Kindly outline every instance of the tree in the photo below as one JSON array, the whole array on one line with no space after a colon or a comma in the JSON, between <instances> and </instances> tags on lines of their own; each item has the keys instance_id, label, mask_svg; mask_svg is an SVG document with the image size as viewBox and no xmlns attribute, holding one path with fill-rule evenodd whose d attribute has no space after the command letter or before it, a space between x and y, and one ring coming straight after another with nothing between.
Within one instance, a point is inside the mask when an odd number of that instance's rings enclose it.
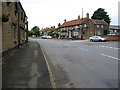
<instances>
[{"instance_id":1,"label":"tree","mask_svg":"<svg viewBox=\"0 0 120 90\"><path fill-rule=\"evenodd\" d=\"M41 29L37 26L34 26L31 30L32 31L39 30Z\"/></svg>"},{"instance_id":2,"label":"tree","mask_svg":"<svg viewBox=\"0 0 120 90\"><path fill-rule=\"evenodd\" d=\"M36 37L40 35L40 28L38 26L34 26L31 30L32 34L35 35L36 35Z\"/></svg>"},{"instance_id":3,"label":"tree","mask_svg":"<svg viewBox=\"0 0 120 90\"><path fill-rule=\"evenodd\" d=\"M31 37L32 36L32 32L30 31L28 31L28 36Z\"/></svg>"},{"instance_id":4,"label":"tree","mask_svg":"<svg viewBox=\"0 0 120 90\"><path fill-rule=\"evenodd\" d=\"M59 23L58 26L59 27L62 25Z\"/></svg>"},{"instance_id":5,"label":"tree","mask_svg":"<svg viewBox=\"0 0 120 90\"><path fill-rule=\"evenodd\" d=\"M106 11L105 13L105 9L101 8L99 8L92 14L94 15L90 18L95 19L97 19L102 20L102 19L108 23L109 25L111 20L109 16L109 14L108 16Z\"/></svg>"}]
</instances>

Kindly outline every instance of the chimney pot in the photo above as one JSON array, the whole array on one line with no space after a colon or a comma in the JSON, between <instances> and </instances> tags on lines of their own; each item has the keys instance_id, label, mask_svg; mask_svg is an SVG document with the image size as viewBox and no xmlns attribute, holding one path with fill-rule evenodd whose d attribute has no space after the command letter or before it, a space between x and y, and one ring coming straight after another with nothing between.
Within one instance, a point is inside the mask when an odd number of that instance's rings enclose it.
<instances>
[{"instance_id":1,"label":"chimney pot","mask_svg":"<svg viewBox=\"0 0 120 90\"><path fill-rule=\"evenodd\" d=\"M87 12L86 17L89 18L89 13L88 14Z\"/></svg>"},{"instance_id":2,"label":"chimney pot","mask_svg":"<svg viewBox=\"0 0 120 90\"><path fill-rule=\"evenodd\" d=\"M78 19L80 19L80 15L79 14Z\"/></svg>"},{"instance_id":3,"label":"chimney pot","mask_svg":"<svg viewBox=\"0 0 120 90\"><path fill-rule=\"evenodd\" d=\"M63 21L66 22L66 19Z\"/></svg>"}]
</instances>

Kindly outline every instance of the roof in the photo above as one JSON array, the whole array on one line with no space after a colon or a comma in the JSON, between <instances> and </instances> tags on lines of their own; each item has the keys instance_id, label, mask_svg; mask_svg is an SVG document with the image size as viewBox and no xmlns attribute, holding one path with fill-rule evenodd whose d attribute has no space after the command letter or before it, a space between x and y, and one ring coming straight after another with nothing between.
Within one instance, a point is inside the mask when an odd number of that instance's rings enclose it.
<instances>
[{"instance_id":1,"label":"roof","mask_svg":"<svg viewBox=\"0 0 120 90\"><path fill-rule=\"evenodd\" d=\"M104 20L92 19L91 19L94 24L99 24L108 25L107 22L104 21Z\"/></svg>"},{"instance_id":2,"label":"roof","mask_svg":"<svg viewBox=\"0 0 120 90\"><path fill-rule=\"evenodd\" d=\"M120 26L116 25L111 25L110 24L109 29L116 30L120 30Z\"/></svg>"},{"instance_id":3,"label":"roof","mask_svg":"<svg viewBox=\"0 0 120 90\"><path fill-rule=\"evenodd\" d=\"M62 27L73 26L76 25L81 24L88 18L82 18L84 19L80 18L82 19L78 19L65 22L59 27ZM90 20L95 24L99 24L108 25L107 22L103 21L105 20L92 19Z\"/></svg>"},{"instance_id":4,"label":"roof","mask_svg":"<svg viewBox=\"0 0 120 90\"><path fill-rule=\"evenodd\" d=\"M88 18L85 18L81 19L83 18L79 19L68 21L63 23L60 27L71 26L75 25L82 24L82 22L83 22Z\"/></svg>"}]
</instances>

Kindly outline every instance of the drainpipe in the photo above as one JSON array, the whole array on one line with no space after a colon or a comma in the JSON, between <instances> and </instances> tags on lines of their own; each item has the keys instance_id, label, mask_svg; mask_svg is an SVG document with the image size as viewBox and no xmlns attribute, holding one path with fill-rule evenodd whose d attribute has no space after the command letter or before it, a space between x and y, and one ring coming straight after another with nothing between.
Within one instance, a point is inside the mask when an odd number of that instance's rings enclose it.
<instances>
[{"instance_id":1,"label":"drainpipe","mask_svg":"<svg viewBox=\"0 0 120 90\"><path fill-rule=\"evenodd\" d=\"M19 17L20 16L19 13L20 15L19 6L18 4L18 49L20 46L20 30L19 26L20 22ZM19 2L18 1L18 3L19 3Z\"/></svg>"}]
</instances>

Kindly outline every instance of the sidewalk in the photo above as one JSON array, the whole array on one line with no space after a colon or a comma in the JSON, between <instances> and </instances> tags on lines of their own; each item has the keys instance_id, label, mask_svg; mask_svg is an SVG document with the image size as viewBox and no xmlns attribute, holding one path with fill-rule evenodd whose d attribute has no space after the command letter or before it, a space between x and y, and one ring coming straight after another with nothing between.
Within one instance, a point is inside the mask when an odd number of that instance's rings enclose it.
<instances>
[{"instance_id":1,"label":"sidewalk","mask_svg":"<svg viewBox=\"0 0 120 90\"><path fill-rule=\"evenodd\" d=\"M22 46L21 48L17 49L12 53L4 60L3 59L2 72L2 79L3 77L2 83L3 88L52 88L51 82L50 81L49 74L46 63L44 59L44 57L40 47L36 42L30 41L29 42Z\"/></svg>"}]
</instances>

